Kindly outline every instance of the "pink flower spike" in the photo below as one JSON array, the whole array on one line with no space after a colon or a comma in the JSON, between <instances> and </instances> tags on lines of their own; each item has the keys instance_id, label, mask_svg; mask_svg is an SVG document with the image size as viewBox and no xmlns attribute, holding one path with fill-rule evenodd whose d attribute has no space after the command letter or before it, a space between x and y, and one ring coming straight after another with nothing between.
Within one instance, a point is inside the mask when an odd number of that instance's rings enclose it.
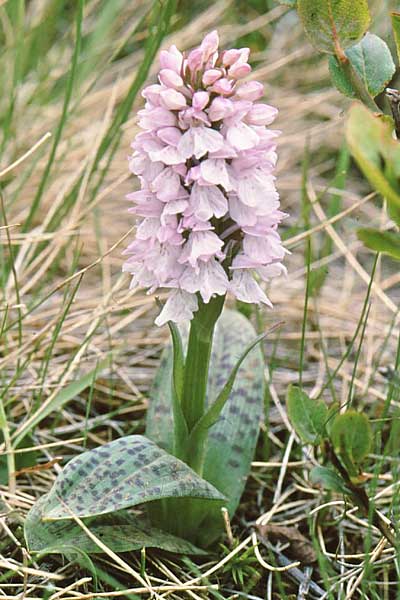
<instances>
[{"instance_id":1,"label":"pink flower spike","mask_svg":"<svg viewBox=\"0 0 400 600\"><path fill-rule=\"evenodd\" d=\"M147 86L142 93L146 101L144 108L138 114L139 132L132 144L133 154L128 159L129 170L136 175L140 189L127 197L133 203L129 211L136 220L137 234L125 252L129 256L122 269L132 275L131 287L143 286L150 294L161 288L168 290L168 298L156 322L161 326L170 320L178 323L191 320L200 303L208 303L215 296L223 296L230 292L243 302L270 303L257 279L268 281L286 271L281 262L287 251L282 244L278 228L285 215L280 209L279 195L275 187L276 141L277 132L267 128L278 113L275 108L256 102L263 96L263 85L256 81L240 82L250 71L248 48L218 51L218 32L210 32L200 45L184 57L174 45L160 53L159 84Z\"/></svg>"}]
</instances>

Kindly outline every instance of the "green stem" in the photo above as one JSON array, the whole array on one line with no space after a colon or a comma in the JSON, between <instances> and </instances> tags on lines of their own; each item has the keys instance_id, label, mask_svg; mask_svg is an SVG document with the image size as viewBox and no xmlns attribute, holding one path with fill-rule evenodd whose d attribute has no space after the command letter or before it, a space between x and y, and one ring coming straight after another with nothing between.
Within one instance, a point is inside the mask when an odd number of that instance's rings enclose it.
<instances>
[{"instance_id":1,"label":"green stem","mask_svg":"<svg viewBox=\"0 0 400 600\"><path fill-rule=\"evenodd\" d=\"M209 365L211 353L214 328L223 307L225 296L216 296L207 305L199 300L199 308L191 322L185 367L182 402L182 409L187 425L189 434L204 413L206 400Z\"/></svg>"},{"instance_id":2,"label":"green stem","mask_svg":"<svg viewBox=\"0 0 400 600\"><path fill-rule=\"evenodd\" d=\"M397 546L395 536L390 528L371 504L367 494L363 488L354 484L349 474L342 464L335 452L331 444L328 442L326 446L327 452L331 462L343 478L347 486L351 493L353 499L358 506L367 518L372 514L372 522L374 526L378 528L381 533L395 549Z\"/></svg>"}]
</instances>

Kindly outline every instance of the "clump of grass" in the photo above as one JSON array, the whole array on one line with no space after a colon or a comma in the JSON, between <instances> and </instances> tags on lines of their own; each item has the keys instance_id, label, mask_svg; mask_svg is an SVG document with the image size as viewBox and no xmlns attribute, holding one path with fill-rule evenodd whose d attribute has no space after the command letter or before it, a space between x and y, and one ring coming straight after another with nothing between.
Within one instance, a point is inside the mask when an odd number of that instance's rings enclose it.
<instances>
[{"instance_id":1,"label":"clump of grass","mask_svg":"<svg viewBox=\"0 0 400 600\"><path fill-rule=\"evenodd\" d=\"M318 458L299 443L287 417L284 399L288 385L299 380L312 396L353 403L374 421L375 447L366 468L366 487L377 508L396 517L399 511L398 480L398 328L399 274L391 260L379 256L365 319L361 319L374 258L355 238L355 222L385 223L386 215L367 195L369 191L358 172L347 164L343 141L343 99L328 86L327 69L305 40L292 10L270 3L223 0L176 8L174 1L126 3L122 0L68 3L64 0L0 1L1 73L2 96L0 100L1 267L0 536L0 598L135 598L148 594L199 597L285 598L308 591L310 597L391 597L398 592L397 549L384 545L370 519L343 504L341 496L325 493L311 484L307 474ZM28 555L22 535L23 518L37 497L47 492L63 464L82 450L143 429L149 386L168 333L153 327L154 298L127 291L127 278L120 273L122 252L127 234L124 196L134 185L127 172L125 159L136 128L134 113L141 103L139 91L144 81L152 77L154 56L160 44L175 43L184 49L196 44L207 31L217 27L226 45L241 41L252 46L257 66L254 77L265 82L269 100L281 109L279 181L283 207L292 215L286 223L286 246L293 251L288 260L290 279L273 285L270 294L275 305L273 319L285 320L285 327L266 342L268 395L263 437L233 529L233 543L223 539L205 559L190 560L150 551L117 557L110 552L90 558L77 550L71 560L55 555L40 557ZM305 552L292 544L297 530L305 537ZM317 287L310 289L310 277L321 272ZM273 318L265 312L258 317L266 324ZM303 252L311 238L311 252ZM303 159L307 140L307 166Z\"/></svg>"}]
</instances>

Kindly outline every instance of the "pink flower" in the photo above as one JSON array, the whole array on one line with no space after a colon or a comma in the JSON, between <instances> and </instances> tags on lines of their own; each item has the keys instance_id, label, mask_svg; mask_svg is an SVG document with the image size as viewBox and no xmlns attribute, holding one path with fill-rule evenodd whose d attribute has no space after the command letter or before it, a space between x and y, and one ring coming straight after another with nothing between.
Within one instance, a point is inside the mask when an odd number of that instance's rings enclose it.
<instances>
[{"instance_id":1,"label":"pink flower","mask_svg":"<svg viewBox=\"0 0 400 600\"><path fill-rule=\"evenodd\" d=\"M271 304L259 283L284 274L286 270L282 263L285 253L278 231L279 224L286 216L280 209L279 196L275 186L276 140L277 132L267 128L276 117L277 111L274 107L258 102L264 93L263 85L256 81L241 82L251 71L248 48L220 51L218 35L215 30L206 36L199 47L184 55L174 45L160 53L159 83L147 86L142 93L146 101L144 109L139 112L139 125L142 130L132 144L133 154L129 159L129 169L139 178L140 190L127 195L133 205L130 211L137 219L136 238L124 252L129 256L122 269L133 275L131 287L142 286L153 292L160 288L170 290L167 300L155 323L161 326L170 320L178 323L190 320L201 302L207 303L215 296L230 293L243 302Z\"/></svg>"}]
</instances>

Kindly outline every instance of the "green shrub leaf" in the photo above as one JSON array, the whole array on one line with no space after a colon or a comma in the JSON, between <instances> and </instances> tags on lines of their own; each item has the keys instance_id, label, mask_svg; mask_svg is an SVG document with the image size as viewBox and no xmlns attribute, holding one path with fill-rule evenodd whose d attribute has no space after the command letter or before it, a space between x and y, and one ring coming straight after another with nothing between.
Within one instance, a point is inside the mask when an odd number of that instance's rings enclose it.
<instances>
[{"instance_id":1,"label":"green shrub leaf","mask_svg":"<svg viewBox=\"0 0 400 600\"><path fill-rule=\"evenodd\" d=\"M395 73L395 66L389 49L386 43L376 35L367 33L359 43L347 49L345 53L369 93L373 98L382 92ZM332 81L339 91L345 95L351 97L355 97L356 95L351 82L335 56L329 57L329 67Z\"/></svg>"},{"instance_id":2,"label":"green shrub leaf","mask_svg":"<svg viewBox=\"0 0 400 600\"><path fill-rule=\"evenodd\" d=\"M354 465L359 465L366 457L370 450L372 442L372 430L367 416L354 410L349 410L344 413L337 415L333 423L331 433L331 438L335 451L343 461L346 467L348 468Z\"/></svg>"},{"instance_id":3,"label":"green shrub leaf","mask_svg":"<svg viewBox=\"0 0 400 600\"><path fill-rule=\"evenodd\" d=\"M287 395L287 406L289 418L295 430L303 442L315 445L319 443L325 434L325 427L328 416L328 409L324 402L315 399L311 399L306 393L296 386L290 386Z\"/></svg>"},{"instance_id":4,"label":"green shrub leaf","mask_svg":"<svg viewBox=\"0 0 400 600\"><path fill-rule=\"evenodd\" d=\"M398 58L400 62L400 13L398 12L392 12L391 15L391 19L394 38L396 45L398 57Z\"/></svg>"},{"instance_id":5,"label":"green shrub leaf","mask_svg":"<svg viewBox=\"0 0 400 600\"><path fill-rule=\"evenodd\" d=\"M298 0L297 7L306 32L312 43L318 50L335 55L335 41L344 49L357 43L368 29L370 18L367 0Z\"/></svg>"},{"instance_id":6,"label":"green shrub leaf","mask_svg":"<svg viewBox=\"0 0 400 600\"><path fill-rule=\"evenodd\" d=\"M320 466L314 466L310 473L310 480L313 484L322 486L324 489L335 492L343 494L348 494L349 492L342 478L332 469L328 467Z\"/></svg>"},{"instance_id":7,"label":"green shrub leaf","mask_svg":"<svg viewBox=\"0 0 400 600\"><path fill-rule=\"evenodd\" d=\"M206 481L202 479L181 461L170 455L146 438L138 435L132 435L114 441L84 453L70 461L59 476L47 498L47 505L43 508L44 518L50 520L72 518L72 513L80 517L86 517L113 512L147 502L170 497L187 497L224 500L224 496Z\"/></svg>"},{"instance_id":8,"label":"green shrub leaf","mask_svg":"<svg viewBox=\"0 0 400 600\"><path fill-rule=\"evenodd\" d=\"M175 553L196 555L205 553L189 542L160 530L151 525L145 515L134 516L125 511L121 511L110 515L103 515L93 518L84 518L84 523L92 533L114 552L124 552L138 550L144 547L156 548ZM52 521L42 521L49 501L47 494L37 501L28 514L24 525L25 539L30 552L62 553L71 554L71 546L89 554L104 552L86 533L76 522L70 520Z\"/></svg>"},{"instance_id":9,"label":"green shrub leaf","mask_svg":"<svg viewBox=\"0 0 400 600\"><path fill-rule=\"evenodd\" d=\"M358 238L370 249L387 254L400 261L400 233L381 231L371 228L362 228L357 231Z\"/></svg>"}]
</instances>

